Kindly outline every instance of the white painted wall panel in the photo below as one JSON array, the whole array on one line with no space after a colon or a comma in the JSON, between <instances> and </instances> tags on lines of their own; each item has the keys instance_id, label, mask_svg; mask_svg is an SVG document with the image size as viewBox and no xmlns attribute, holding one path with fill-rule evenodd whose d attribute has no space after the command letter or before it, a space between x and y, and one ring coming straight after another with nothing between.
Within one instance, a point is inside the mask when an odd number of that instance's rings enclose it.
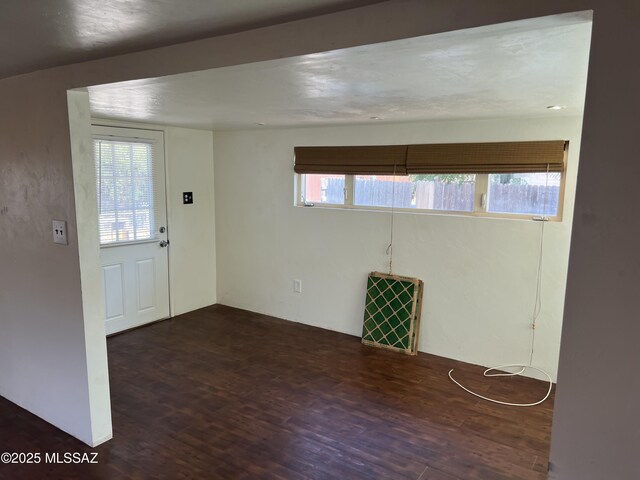
<instances>
[{"instance_id":1,"label":"white painted wall panel","mask_svg":"<svg viewBox=\"0 0 640 480\"><path fill-rule=\"evenodd\" d=\"M76 213L77 217L77 233L79 252L83 314L82 322L85 338L85 352L87 375L86 381L89 398L89 415L90 435L79 436L74 430L70 432L90 445L97 445L110 439L112 435L109 382L105 333L105 305L102 299L96 299L97 294L104 289L99 247L97 238L98 226L95 173L95 164L93 158L93 143L91 139L89 101L88 95L84 92L68 92L67 98ZM79 412L68 411L69 416L79 417ZM124 294L121 302L127 301ZM51 388L58 387L54 384Z\"/></svg>"},{"instance_id":2,"label":"white painted wall panel","mask_svg":"<svg viewBox=\"0 0 640 480\"><path fill-rule=\"evenodd\" d=\"M170 282L172 315L177 315L216 303L216 263L215 230L214 178L212 133L207 131L170 127L165 127L165 136L167 161L168 203ZM194 203L184 205L182 197L183 192L193 192Z\"/></svg>"},{"instance_id":3,"label":"white painted wall panel","mask_svg":"<svg viewBox=\"0 0 640 480\"><path fill-rule=\"evenodd\" d=\"M124 300L125 296L124 287L124 279L123 264L119 264L107 265L103 266L104 278L104 298L106 313L106 319L108 320L122 317L125 310L125 305Z\"/></svg>"},{"instance_id":4,"label":"white painted wall panel","mask_svg":"<svg viewBox=\"0 0 640 480\"><path fill-rule=\"evenodd\" d=\"M137 307L139 312L153 308L157 305L156 296L156 289L155 258L152 258L137 260L136 263L136 278L138 298Z\"/></svg>"}]
</instances>

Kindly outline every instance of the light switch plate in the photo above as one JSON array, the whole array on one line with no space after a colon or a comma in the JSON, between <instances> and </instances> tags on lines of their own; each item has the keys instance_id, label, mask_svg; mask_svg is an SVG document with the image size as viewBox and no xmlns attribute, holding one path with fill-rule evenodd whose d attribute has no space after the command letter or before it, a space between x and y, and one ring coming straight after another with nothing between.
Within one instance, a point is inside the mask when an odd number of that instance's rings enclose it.
<instances>
[{"instance_id":1,"label":"light switch plate","mask_svg":"<svg viewBox=\"0 0 640 480\"><path fill-rule=\"evenodd\" d=\"M52 222L53 235L53 239L54 243L64 245L68 245L67 232L67 226L66 221L54 220Z\"/></svg>"}]
</instances>

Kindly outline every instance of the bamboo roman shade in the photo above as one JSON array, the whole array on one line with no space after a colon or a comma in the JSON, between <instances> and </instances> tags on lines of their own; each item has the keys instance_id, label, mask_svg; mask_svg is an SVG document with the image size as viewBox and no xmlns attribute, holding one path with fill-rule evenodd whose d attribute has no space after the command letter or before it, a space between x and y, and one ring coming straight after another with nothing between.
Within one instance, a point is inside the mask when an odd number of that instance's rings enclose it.
<instances>
[{"instance_id":1,"label":"bamboo roman shade","mask_svg":"<svg viewBox=\"0 0 640 480\"><path fill-rule=\"evenodd\" d=\"M445 144L430 144L379 146L315 147L295 147L295 172L303 174L354 174L387 175L464 173L478 174L495 173L563 172L565 165L565 149L568 142L561 140L549 141L501 142Z\"/></svg>"},{"instance_id":2,"label":"bamboo roman shade","mask_svg":"<svg viewBox=\"0 0 640 480\"><path fill-rule=\"evenodd\" d=\"M477 143L409 145L407 155L407 173L412 174L465 173L517 173L540 172L564 172L564 160L565 140L555 141L504 142Z\"/></svg>"},{"instance_id":3,"label":"bamboo roman shade","mask_svg":"<svg viewBox=\"0 0 640 480\"><path fill-rule=\"evenodd\" d=\"M359 146L337 147L295 147L295 172L303 174L316 174L320 173L337 174L371 174L406 175L406 163L407 145L397 146Z\"/></svg>"}]
</instances>

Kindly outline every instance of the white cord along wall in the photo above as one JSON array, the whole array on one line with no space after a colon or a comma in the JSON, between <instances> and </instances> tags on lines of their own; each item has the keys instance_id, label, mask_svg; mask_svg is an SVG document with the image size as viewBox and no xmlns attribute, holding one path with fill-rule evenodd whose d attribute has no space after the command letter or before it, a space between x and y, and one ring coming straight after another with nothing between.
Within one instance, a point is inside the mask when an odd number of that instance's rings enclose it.
<instances>
[{"instance_id":1,"label":"white cord along wall","mask_svg":"<svg viewBox=\"0 0 640 480\"><path fill-rule=\"evenodd\" d=\"M530 407L538 405L548 399L552 391L553 383L551 376L544 370L533 366L533 360L535 345L535 337L537 322L539 316L542 308L542 273L544 244L545 224L548 220L547 214L547 205L549 174L549 170L550 166L547 164L542 217L533 218L534 221L539 221L541 225L538 261L537 268L535 301L532 314L531 331L531 341L529 359L528 364L509 364L489 368L484 371L483 376L488 378L495 377L508 377L521 375L529 369L540 373L547 378L548 384L548 388L546 393L543 398L537 401L529 403L515 403L503 401L484 396L477 393L464 386L452 376L453 368L448 373L449 378L458 386L470 394L487 401L498 404L519 407ZM516 368L518 370L514 372L509 372L504 369Z\"/></svg>"}]
</instances>

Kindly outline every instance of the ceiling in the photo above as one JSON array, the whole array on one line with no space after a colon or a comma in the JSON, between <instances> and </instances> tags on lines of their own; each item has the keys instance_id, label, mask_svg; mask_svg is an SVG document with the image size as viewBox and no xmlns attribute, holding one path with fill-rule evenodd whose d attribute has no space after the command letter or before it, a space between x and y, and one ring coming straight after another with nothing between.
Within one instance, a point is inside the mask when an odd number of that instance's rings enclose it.
<instances>
[{"instance_id":1,"label":"ceiling","mask_svg":"<svg viewBox=\"0 0 640 480\"><path fill-rule=\"evenodd\" d=\"M269 127L280 127L473 118L502 118L534 116L582 115L585 92L591 24L587 14L564 14L309 55L157 78L89 87L92 115L97 117L218 130ZM550 105L562 105L562 110L548 110Z\"/></svg>"},{"instance_id":2,"label":"ceiling","mask_svg":"<svg viewBox=\"0 0 640 480\"><path fill-rule=\"evenodd\" d=\"M48 1L26 0L1 0L0 5L0 78L60 65L79 62L215 36L314 16L380 2L381 0L250 0L235 1L225 0L60 0Z\"/></svg>"}]
</instances>

